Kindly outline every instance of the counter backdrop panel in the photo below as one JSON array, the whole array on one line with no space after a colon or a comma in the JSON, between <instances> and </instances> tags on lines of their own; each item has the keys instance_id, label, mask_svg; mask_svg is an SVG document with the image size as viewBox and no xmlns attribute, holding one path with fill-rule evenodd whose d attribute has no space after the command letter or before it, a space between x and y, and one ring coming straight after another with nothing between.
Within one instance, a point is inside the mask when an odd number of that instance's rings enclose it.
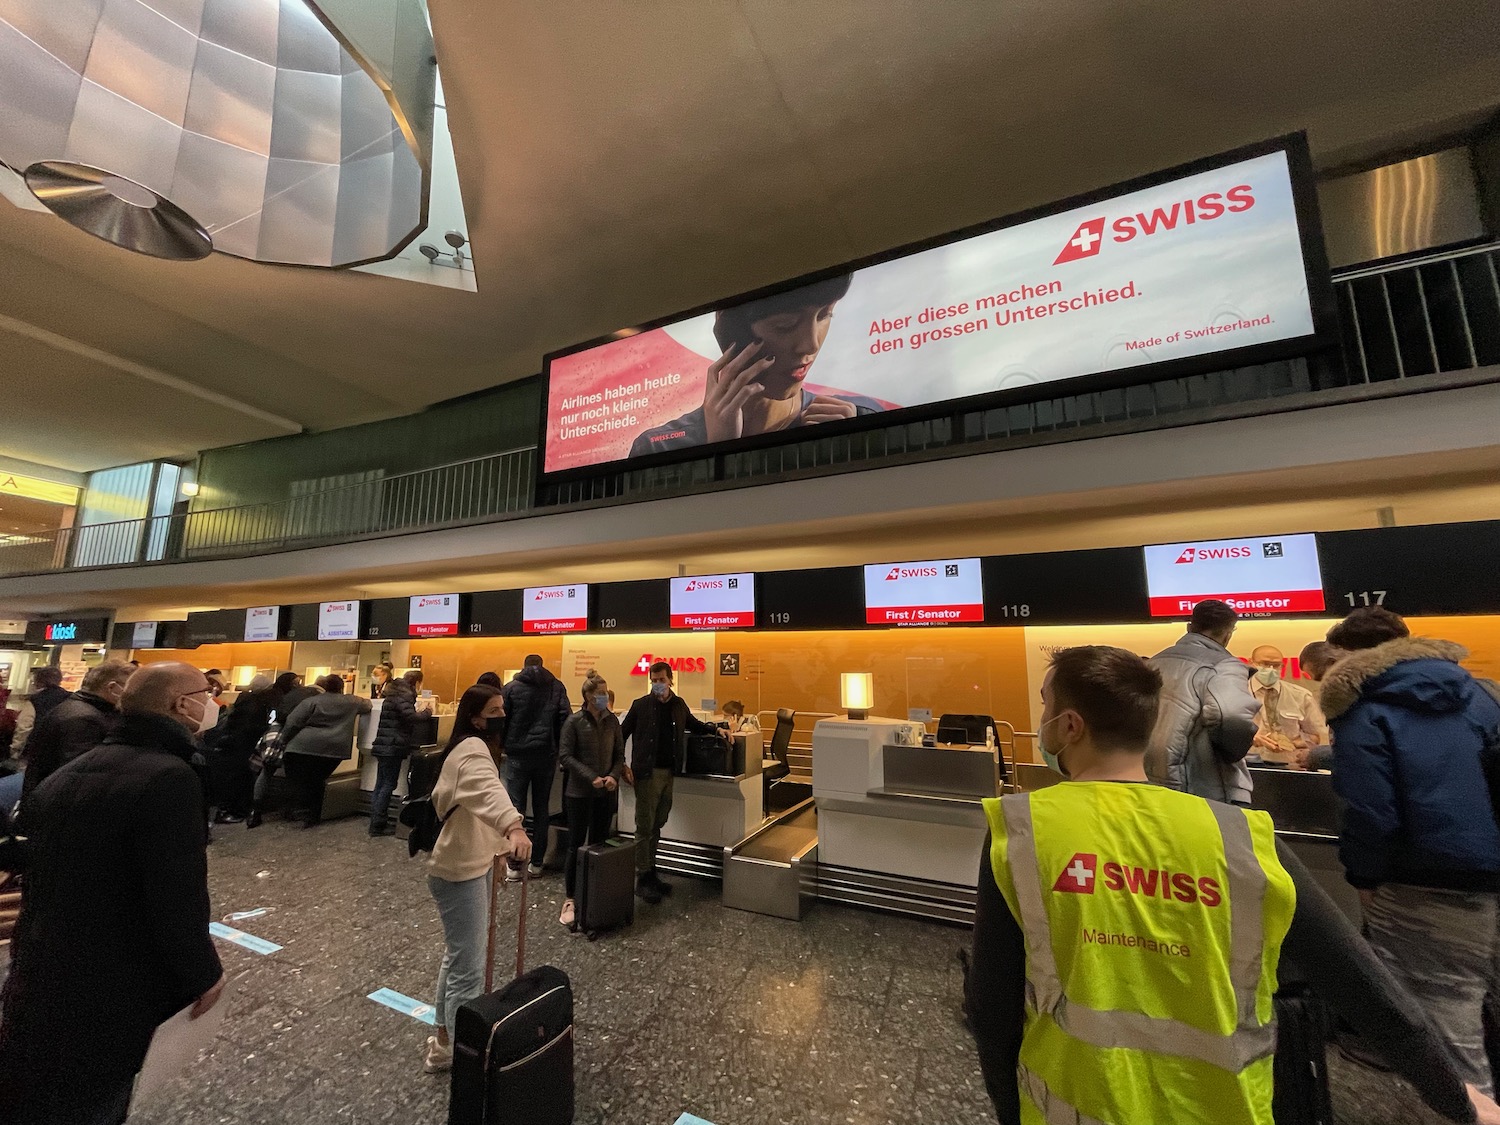
<instances>
[{"instance_id":1,"label":"counter backdrop panel","mask_svg":"<svg viewBox=\"0 0 1500 1125\"><path fill-rule=\"evenodd\" d=\"M1021 625L1130 622L1143 620L1147 615L1147 595L1141 553L1138 548L1113 548L1109 549L985 557L982 561L987 625Z\"/></svg>"},{"instance_id":2,"label":"counter backdrop panel","mask_svg":"<svg viewBox=\"0 0 1500 1125\"><path fill-rule=\"evenodd\" d=\"M521 636L523 629L523 595L521 589L473 593L470 598L470 620L466 636Z\"/></svg>"},{"instance_id":3,"label":"counter backdrop panel","mask_svg":"<svg viewBox=\"0 0 1500 1125\"><path fill-rule=\"evenodd\" d=\"M636 581L598 583L592 586L593 604L592 627L603 632L642 633L664 631L670 627L670 585L668 579L649 579Z\"/></svg>"},{"instance_id":4,"label":"counter backdrop panel","mask_svg":"<svg viewBox=\"0 0 1500 1125\"><path fill-rule=\"evenodd\" d=\"M393 640L406 638L408 634L408 597L376 599L367 603L367 615L361 639L372 640Z\"/></svg>"},{"instance_id":5,"label":"counter backdrop panel","mask_svg":"<svg viewBox=\"0 0 1500 1125\"><path fill-rule=\"evenodd\" d=\"M318 636L319 603L307 603L286 607L283 616L283 630L282 639L296 641L316 640Z\"/></svg>"},{"instance_id":6,"label":"counter backdrop panel","mask_svg":"<svg viewBox=\"0 0 1500 1125\"><path fill-rule=\"evenodd\" d=\"M758 575L759 619L761 628L775 630L861 629L865 627L863 567L850 567L766 572Z\"/></svg>"},{"instance_id":7,"label":"counter backdrop panel","mask_svg":"<svg viewBox=\"0 0 1500 1125\"><path fill-rule=\"evenodd\" d=\"M1464 614L1500 612L1500 583L1494 575L1500 555L1500 521L1356 530L1318 534L1319 551L1323 564L1324 585L1329 613L1344 613L1364 605L1383 605L1401 614Z\"/></svg>"}]
</instances>

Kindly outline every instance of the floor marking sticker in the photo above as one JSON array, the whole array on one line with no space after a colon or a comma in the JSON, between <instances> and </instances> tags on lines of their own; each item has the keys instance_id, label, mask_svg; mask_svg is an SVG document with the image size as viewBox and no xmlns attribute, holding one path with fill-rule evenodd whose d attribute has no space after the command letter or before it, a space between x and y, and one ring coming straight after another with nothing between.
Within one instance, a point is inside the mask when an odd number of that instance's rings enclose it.
<instances>
[{"instance_id":1,"label":"floor marking sticker","mask_svg":"<svg viewBox=\"0 0 1500 1125\"><path fill-rule=\"evenodd\" d=\"M684 1112L673 1125L712 1125L712 1123L705 1120L692 1114Z\"/></svg>"},{"instance_id":2,"label":"floor marking sticker","mask_svg":"<svg viewBox=\"0 0 1500 1125\"><path fill-rule=\"evenodd\" d=\"M369 994L367 998L401 1013L412 1017L430 1026L435 1026L435 1010L434 1006L412 998L388 988L382 988Z\"/></svg>"},{"instance_id":3,"label":"floor marking sticker","mask_svg":"<svg viewBox=\"0 0 1500 1125\"><path fill-rule=\"evenodd\" d=\"M250 951L264 955L281 950L282 946L214 921L208 928L211 935L232 943Z\"/></svg>"}]
</instances>

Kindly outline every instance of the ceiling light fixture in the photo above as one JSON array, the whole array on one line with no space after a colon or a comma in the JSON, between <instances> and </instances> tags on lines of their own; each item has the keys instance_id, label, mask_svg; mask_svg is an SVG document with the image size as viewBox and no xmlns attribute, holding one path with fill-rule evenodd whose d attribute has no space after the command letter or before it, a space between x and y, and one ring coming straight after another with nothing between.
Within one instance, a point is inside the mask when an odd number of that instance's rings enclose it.
<instances>
[{"instance_id":1,"label":"ceiling light fixture","mask_svg":"<svg viewBox=\"0 0 1500 1125\"><path fill-rule=\"evenodd\" d=\"M28 166L24 174L27 185L41 203L59 217L87 233L124 248L162 259L192 261L206 257L213 249L212 239L205 229L180 207L137 182L87 165L61 161L41 161Z\"/></svg>"},{"instance_id":2,"label":"ceiling light fixture","mask_svg":"<svg viewBox=\"0 0 1500 1125\"><path fill-rule=\"evenodd\" d=\"M444 236L445 241L453 250L446 251L430 243L421 243L417 249L431 263L461 270L472 269L470 257L462 251L467 244L466 236L459 231L447 231Z\"/></svg>"}]
</instances>

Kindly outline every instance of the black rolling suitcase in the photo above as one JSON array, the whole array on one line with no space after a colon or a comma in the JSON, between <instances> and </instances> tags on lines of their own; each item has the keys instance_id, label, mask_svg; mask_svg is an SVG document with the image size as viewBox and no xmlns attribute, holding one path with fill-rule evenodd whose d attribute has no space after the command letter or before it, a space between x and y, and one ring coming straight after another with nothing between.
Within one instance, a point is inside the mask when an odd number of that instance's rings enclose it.
<instances>
[{"instance_id":1,"label":"black rolling suitcase","mask_svg":"<svg viewBox=\"0 0 1500 1125\"><path fill-rule=\"evenodd\" d=\"M1321 1002L1304 988L1294 986L1278 992L1273 999L1277 1024L1277 1044L1273 1062L1274 1086L1272 1109L1275 1125L1333 1125L1325 1047L1327 1024L1326 1012Z\"/></svg>"},{"instance_id":2,"label":"black rolling suitcase","mask_svg":"<svg viewBox=\"0 0 1500 1125\"><path fill-rule=\"evenodd\" d=\"M489 947L486 964L486 993L461 1007L456 1014L448 1125L571 1125L574 1119L573 996L568 976L551 965L524 972L527 879L523 869L519 911L516 978L499 991L491 991L496 914L492 892ZM494 892L502 886L505 863L498 856L493 869Z\"/></svg>"},{"instance_id":3,"label":"black rolling suitcase","mask_svg":"<svg viewBox=\"0 0 1500 1125\"><path fill-rule=\"evenodd\" d=\"M635 843L612 838L604 843L587 846L579 850L576 882L574 930L586 933L591 941L601 932L629 925L634 920Z\"/></svg>"}]
</instances>

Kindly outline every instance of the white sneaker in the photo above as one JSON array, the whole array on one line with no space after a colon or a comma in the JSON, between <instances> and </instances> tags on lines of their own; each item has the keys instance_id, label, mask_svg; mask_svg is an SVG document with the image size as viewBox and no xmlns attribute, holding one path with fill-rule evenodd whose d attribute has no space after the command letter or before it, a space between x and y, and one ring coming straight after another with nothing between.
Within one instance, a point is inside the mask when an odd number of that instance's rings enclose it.
<instances>
[{"instance_id":1,"label":"white sneaker","mask_svg":"<svg viewBox=\"0 0 1500 1125\"><path fill-rule=\"evenodd\" d=\"M544 873L544 869L542 865L535 863L531 863L528 868L528 875L533 878L541 877Z\"/></svg>"},{"instance_id":2,"label":"white sneaker","mask_svg":"<svg viewBox=\"0 0 1500 1125\"><path fill-rule=\"evenodd\" d=\"M505 876L505 882L510 883L520 882L522 875L521 868L507 866Z\"/></svg>"},{"instance_id":3,"label":"white sneaker","mask_svg":"<svg viewBox=\"0 0 1500 1125\"><path fill-rule=\"evenodd\" d=\"M446 1047L440 1044L436 1036L429 1036L427 1040L427 1048L424 1063L424 1072L431 1074L437 1073L451 1069L453 1058L451 1045Z\"/></svg>"}]
</instances>

